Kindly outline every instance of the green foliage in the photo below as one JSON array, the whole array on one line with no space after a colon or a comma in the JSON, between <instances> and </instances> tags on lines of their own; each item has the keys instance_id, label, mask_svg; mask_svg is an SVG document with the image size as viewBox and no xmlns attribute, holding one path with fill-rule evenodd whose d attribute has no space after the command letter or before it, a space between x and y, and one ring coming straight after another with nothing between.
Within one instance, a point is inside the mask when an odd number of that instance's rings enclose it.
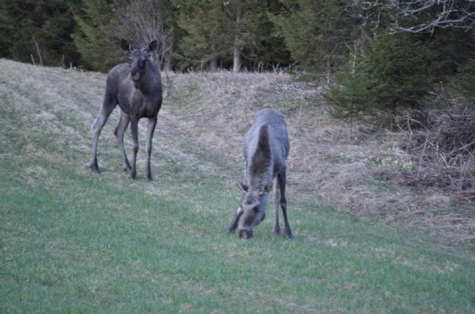
<instances>
[{"instance_id":1,"label":"green foliage","mask_svg":"<svg viewBox=\"0 0 475 314\"><path fill-rule=\"evenodd\" d=\"M451 82L451 86L458 92L464 96L475 100L475 88L474 90L475 82L475 59L471 59L466 63L462 65L458 68L458 74L453 78Z\"/></svg>"},{"instance_id":2,"label":"green foliage","mask_svg":"<svg viewBox=\"0 0 475 314\"><path fill-rule=\"evenodd\" d=\"M273 17L273 21L277 26L275 34L283 38L285 43L290 51L293 59L305 70L319 73L340 67L344 62L348 53L346 43L355 38L353 33L358 31L359 27L355 25L349 14L349 11L344 9L349 5L348 1L334 0L282 0L283 8L280 15Z\"/></svg>"},{"instance_id":3,"label":"green foliage","mask_svg":"<svg viewBox=\"0 0 475 314\"><path fill-rule=\"evenodd\" d=\"M382 108L394 109L396 107L413 106L417 106L424 96L432 89L437 69L441 66L442 62L439 58L439 54L435 48L429 41L425 41L417 36L406 34L384 36L368 46L365 52L368 58L367 71L372 77L377 79L385 87L379 90L377 100Z\"/></svg>"},{"instance_id":4,"label":"green foliage","mask_svg":"<svg viewBox=\"0 0 475 314\"><path fill-rule=\"evenodd\" d=\"M351 118L357 115L364 114L369 114L374 108L371 104L377 104L377 95L379 91L383 86L379 85L377 79L371 76L366 70L366 65L364 61L361 57L361 45L358 40L350 50L350 58L347 70L342 72L337 75L336 80L339 84L331 86L328 92L324 96L327 101L332 105L332 112L334 116L341 118Z\"/></svg>"},{"instance_id":5,"label":"green foliage","mask_svg":"<svg viewBox=\"0 0 475 314\"><path fill-rule=\"evenodd\" d=\"M0 56L13 59L24 62L34 62L38 64L60 66L67 66L71 63L75 65L78 63L79 56L74 46L70 35L73 31L75 27L75 22L69 9L69 5L74 0L64 1L59 0L41 1L0 0Z\"/></svg>"},{"instance_id":6,"label":"green foliage","mask_svg":"<svg viewBox=\"0 0 475 314\"><path fill-rule=\"evenodd\" d=\"M178 22L179 27L185 31L185 35L181 39L179 45L182 55L177 57L181 63L180 67L183 68L208 62L213 59L223 59L227 62L232 54L234 43L234 35L236 31L234 23L233 16L229 16L223 3L214 1L194 1L174 0L173 2L179 11Z\"/></svg>"},{"instance_id":7,"label":"green foliage","mask_svg":"<svg viewBox=\"0 0 475 314\"><path fill-rule=\"evenodd\" d=\"M270 1L249 0L243 2L243 6L246 13L243 17L241 29L242 35L241 37L245 44L242 53L245 57L244 64L259 70L263 69L267 69L272 65L286 65L290 63L290 53L285 44L283 38L274 34L275 25L272 20L280 11L280 4L278 0Z\"/></svg>"},{"instance_id":8,"label":"green foliage","mask_svg":"<svg viewBox=\"0 0 475 314\"><path fill-rule=\"evenodd\" d=\"M73 36L73 38L82 57L86 68L104 72L109 71L120 59L120 49L114 39L110 36L109 27L110 23L114 16L112 11L113 5L113 0L83 0L82 7L76 8L74 16L78 26Z\"/></svg>"},{"instance_id":9,"label":"green foliage","mask_svg":"<svg viewBox=\"0 0 475 314\"><path fill-rule=\"evenodd\" d=\"M274 25L269 18L279 10L279 1L246 0L240 1L227 1L223 2L202 0L189 1L183 0L172 0L179 13L178 25L185 33L179 42L180 55L177 56L181 68L199 65L202 66L210 61L215 60L223 64L228 64L232 62L234 48L240 49L244 58L242 63L251 68L263 68L266 64L288 63L290 58L282 40L272 34Z\"/></svg>"},{"instance_id":10,"label":"green foliage","mask_svg":"<svg viewBox=\"0 0 475 314\"><path fill-rule=\"evenodd\" d=\"M422 99L427 95L432 88L437 71L443 63L437 51L431 43L416 36L405 34L383 36L374 40L356 46L351 52L352 59L349 63L348 67L337 79L337 85L329 89L326 98L339 116L351 116L372 113L378 110L382 110L394 115L397 108L410 107L417 107Z\"/></svg>"}]
</instances>

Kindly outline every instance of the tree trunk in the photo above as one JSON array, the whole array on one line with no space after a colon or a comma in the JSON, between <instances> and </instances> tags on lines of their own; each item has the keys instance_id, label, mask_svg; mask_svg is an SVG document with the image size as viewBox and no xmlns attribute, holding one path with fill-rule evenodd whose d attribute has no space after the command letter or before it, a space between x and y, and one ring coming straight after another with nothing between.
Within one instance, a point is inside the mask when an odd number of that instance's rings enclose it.
<instances>
[{"instance_id":1,"label":"tree trunk","mask_svg":"<svg viewBox=\"0 0 475 314\"><path fill-rule=\"evenodd\" d=\"M233 64L233 73L237 73L240 71L241 63L241 58L240 37L240 28L241 14L241 10L239 6L239 1L237 1L236 4L235 18L236 26L236 32L234 42Z\"/></svg>"},{"instance_id":2,"label":"tree trunk","mask_svg":"<svg viewBox=\"0 0 475 314\"><path fill-rule=\"evenodd\" d=\"M234 48L233 63L233 73L239 73L241 64L241 50L237 47Z\"/></svg>"},{"instance_id":3,"label":"tree trunk","mask_svg":"<svg viewBox=\"0 0 475 314\"><path fill-rule=\"evenodd\" d=\"M218 68L218 62L217 57L213 57L215 58L211 59L209 65L211 73L212 72L217 72Z\"/></svg>"}]
</instances>

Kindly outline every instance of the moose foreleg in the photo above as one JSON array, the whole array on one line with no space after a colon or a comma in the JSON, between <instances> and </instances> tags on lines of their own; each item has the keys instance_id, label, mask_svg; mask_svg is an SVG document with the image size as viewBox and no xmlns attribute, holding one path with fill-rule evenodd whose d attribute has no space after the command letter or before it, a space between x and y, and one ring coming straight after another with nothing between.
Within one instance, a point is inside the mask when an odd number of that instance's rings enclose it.
<instances>
[{"instance_id":1,"label":"moose foreleg","mask_svg":"<svg viewBox=\"0 0 475 314\"><path fill-rule=\"evenodd\" d=\"M238 225L239 220L241 216L243 213L243 209L240 207L239 207L236 212L232 220L228 229L229 234L230 233L234 232Z\"/></svg>"},{"instance_id":2,"label":"moose foreleg","mask_svg":"<svg viewBox=\"0 0 475 314\"><path fill-rule=\"evenodd\" d=\"M282 210L284 221L285 234L284 235L289 238L293 237L289 223L287 213L287 203L285 195L286 183L286 173L284 169L284 172L278 175L278 182L280 189L281 196L280 201L280 205Z\"/></svg>"},{"instance_id":3,"label":"moose foreleg","mask_svg":"<svg viewBox=\"0 0 475 314\"><path fill-rule=\"evenodd\" d=\"M152 141L154 133L155 128L157 123L157 117L153 118L149 118L148 126L147 131L147 139L146 148L147 156L146 173L146 177L148 180L152 180L151 169L151 161L152 145Z\"/></svg>"},{"instance_id":4,"label":"moose foreleg","mask_svg":"<svg viewBox=\"0 0 475 314\"><path fill-rule=\"evenodd\" d=\"M137 173L136 168L136 164L137 156L139 148L138 139L138 120L134 119L131 119L131 132L133 144L133 157L132 166L130 172L130 178L135 180L136 178Z\"/></svg>"},{"instance_id":5,"label":"moose foreleg","mask_svg":"<svg viewBox=\"0 0 475 314\"><path fill-rule=\"evenodd\" d=\"M119 149L122 155L123 159L123 163L124 171L128 171L129 172L131 171L131 167L126 154L124 147L124 135L130 121L130 117L121 111L120 114L120 118L117 126L114 132L114 136L115 135L118 142Z\"/></svg>"}]
</instances>

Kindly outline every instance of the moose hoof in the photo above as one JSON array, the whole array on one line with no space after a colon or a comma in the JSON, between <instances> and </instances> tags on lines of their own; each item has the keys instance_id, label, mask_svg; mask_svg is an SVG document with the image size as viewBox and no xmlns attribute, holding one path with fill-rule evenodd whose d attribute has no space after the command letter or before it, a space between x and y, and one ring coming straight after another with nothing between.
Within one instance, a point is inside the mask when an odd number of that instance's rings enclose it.
<instances>
[{"instance_id":1,"label":"moose hoof","mask_svg":"<svg viewBox=\"0 0 475 314\"><path fill-rule=\"evenodd\" d=\"M95 173L99 173L99 169L97 165L94 165L92 164L88 167Z\"/></svg>"},{"instance_id":2,"label":"moose hoof","mask_svg":"<svg viewBox=\"0 0 475 314\"><path fill-rule=\"evenodd\" d=\"M131 173L132 172L132 168L130 166L126 165L124 165L123 170L124 172L128 172Z\"/></svg>"}]
</instances>

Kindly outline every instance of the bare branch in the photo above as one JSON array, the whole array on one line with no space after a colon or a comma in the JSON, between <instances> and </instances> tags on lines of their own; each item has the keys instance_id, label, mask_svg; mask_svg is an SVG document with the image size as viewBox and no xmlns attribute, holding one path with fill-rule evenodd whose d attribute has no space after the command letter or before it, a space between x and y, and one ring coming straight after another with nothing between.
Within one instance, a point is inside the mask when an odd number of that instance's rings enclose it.
<instances>
[{"instance_id":1,"label":"bare branch","mask_svg":"<svg viewBox=\"0 0 475 314\"><path fill-rule=\"evenodd\" d=\"M171 57L172 43L172 29L167 33L164 29L164 25L163 18L159 9L153 0L139 0L129 2L128 5L120 6L114 10L116 16L115 20L111 22L111 33L113 37L127 39L137 47L143 47L153 40L157 39L159 46L156 52L154 52L154 59L161 65L167 62L167 58Z\"/></svg>"},{"instance_id":2,"label":"bare branch","mask_svg":"<svg viewBox=\"0 0 475 314\"><path fill-rule=\"evenodd\" d=\"M371 1L353 0L352 7L362 11L358 16L362 19L365 25L371 23L379 28L381 15L384 12L391 20L390 33L407 32L415 33L426 32L432 32L438 28L448 28L468 30L475 30L475 0L393 0Z\"/></svg>"},{"instance_id":3,"label":"bare branch","mask_svg":"<svg viewBox=\"0 0 475 314\"><path fill-rule=\"evenodd\" d=\"M43 62L41 53L38 43L35 38L35 37L32 36L33 41L34 41L37 53L39 58L40 64L42 66L43 66Z\"/></svg>"}]
</instances>

